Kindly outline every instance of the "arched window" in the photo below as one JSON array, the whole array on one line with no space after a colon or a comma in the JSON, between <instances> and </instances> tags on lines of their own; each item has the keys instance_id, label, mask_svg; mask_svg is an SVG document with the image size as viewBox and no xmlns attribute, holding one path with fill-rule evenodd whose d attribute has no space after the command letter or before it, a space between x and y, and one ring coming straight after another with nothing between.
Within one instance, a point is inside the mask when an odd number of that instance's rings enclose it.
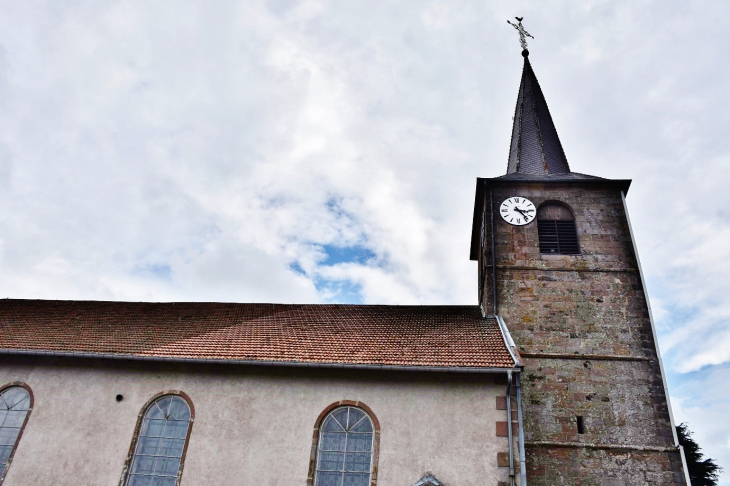
<instances>
[{"instance_id":1,"label":"arched window","mask_svg":"<svg viewBox=\"0 0 730 486\"><path fill-rule=\"evenodd\" d=\"M374 486L376 482L376 469L379 432L377 421L368 408L359 402L342 401L332 405L321 414L315 427L314 462L310 468L310 478L308 483L317 486Z\"/></svg>"},{"instance_id":2,"label":"arched window","mask_svg":"<svg viewBox=\"0 0 730 486\"><path fill-rule=\"evenodd\" d=\"M0 484L2 484L15 451L32 408L32 395L27 385L20 383L13 383L0 388Z\"/></svg>"},{"instance_id":3,"label":"arched window","mask_svg":"<svg viewBox=\"0 0 730 486\"><path fill-rule=\"evenodd\" d=\"M145 406L140 414L135 435L125 469L127 476L124 486L177 486L182 474L183 462L193 418L193 412L188 397L181 392L166 392L155 397Z\"/></svg>"},{"instance_id":4,"label":"arched window","mask_svg":"<svg viewBox=\"0 0 730 486\"><path fill-rule=\"evenodd\" d=\"M580 250L578 240L575 219L570 209L566 206L559 203L549 202L540 206L537 213L537 222L539 238L540 253L547 254L554 254L575 255L580 254Z\"/></svg>"}]
</instances>

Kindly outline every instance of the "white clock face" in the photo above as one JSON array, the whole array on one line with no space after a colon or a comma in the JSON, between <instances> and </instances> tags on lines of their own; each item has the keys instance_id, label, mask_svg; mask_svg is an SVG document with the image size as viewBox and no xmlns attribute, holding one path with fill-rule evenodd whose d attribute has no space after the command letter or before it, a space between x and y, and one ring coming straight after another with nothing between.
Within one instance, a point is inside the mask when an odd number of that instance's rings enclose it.
<instances>
[{"instance_id":1,"label":"white clock face","mask_svg":"<svg viewBox=\"0 0 730 486\"><path fill-rule=\"evenodd\" d=\"M533 203L529 200L523 197L514 196L507 199L500 205L500 214L505 221L513 225L520 226L528 224L534 220L536 216L536 209Z\"/></svg>"}]
</instances>

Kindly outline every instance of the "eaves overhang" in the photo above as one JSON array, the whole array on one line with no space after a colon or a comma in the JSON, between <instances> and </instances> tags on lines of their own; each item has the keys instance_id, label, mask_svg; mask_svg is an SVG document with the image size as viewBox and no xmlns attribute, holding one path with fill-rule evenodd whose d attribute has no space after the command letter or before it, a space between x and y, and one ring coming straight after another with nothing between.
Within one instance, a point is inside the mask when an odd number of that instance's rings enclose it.
<instances>
[{"instance_id":1,"label":"eaves overhang","mask_svg":"<svg viewBox=\"0 0 730 486\"><path fill-rule=\"evenodd\" d=\"M196 358L159 356L151 356L109 353L78 352L5 348L0 348L0 356L62 357L67 358L113 360L154 362L163 363L195 364L282 367L344 369L382 371L435 372L488 374L506 374L510 372L521 371L520 363L515 363L514 367L484 367L452 366L407 366L401 365L315 362L287 361L278 361Z\"/></svg>"}]
</instances>

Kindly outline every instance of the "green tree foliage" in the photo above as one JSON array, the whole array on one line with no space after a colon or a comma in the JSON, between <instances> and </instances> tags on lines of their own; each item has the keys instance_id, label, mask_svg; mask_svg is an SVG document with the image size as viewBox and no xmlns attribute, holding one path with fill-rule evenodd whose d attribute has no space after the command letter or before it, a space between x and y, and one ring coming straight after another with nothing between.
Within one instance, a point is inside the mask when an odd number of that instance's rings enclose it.
<instances>
[{"instance_id":1,"label":"green tree foliage","mask_svg":"<svg viewBox=\"0 0 730 486\"><path fill-rule=\"evenodd\" d=\"M691 482L691 486L717 486L718 482L718 476L722 469L711 458L703 459L703 455L700 447L694 440L686 424L682 423L676 427L680 445L683 447Z\"/></svg>"}]
</instances>

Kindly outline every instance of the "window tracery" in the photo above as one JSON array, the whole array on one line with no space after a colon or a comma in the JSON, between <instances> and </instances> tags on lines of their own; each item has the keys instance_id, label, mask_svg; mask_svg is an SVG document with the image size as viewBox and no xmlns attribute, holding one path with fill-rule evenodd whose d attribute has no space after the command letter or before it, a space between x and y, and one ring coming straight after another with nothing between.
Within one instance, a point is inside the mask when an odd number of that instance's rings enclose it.
<instances>
[{"instance_id":1,"label":"window tracery","mask_svg":"<svg viewBox=\"0 0 730 486\"><path fill-rule=\"evenodd\" d=\"M187 400L179 394L164 394L152 400L143 410L128 463L128 475L124 486L176 486L181 476L185 451L189 437L192 414L191 408Z\"/></svg>"},{"instance_id":2,"label":"window tracery","mask_svg":"<svg viewBox=\"0 0 730 486\"><path fill-rule=\"evenodd\" d=\"M321 421L316 436L316 453L312 481L313 486L370 486L375 484L374 470L377 459L375 452L377 448L377 421L362 407L350 405L341 405L329 410Z\"/></svg>"},{"instance_id":3,"label":"window tracery","mask_svg":"<svg viewBox=\"0 0 730 486\"><path fill-rule=\"evenodd\" d=\"M28 418L29 414L32 409L32 396L28 387L23 384L12 384L0 390L0 484L2 484L13 457Z\"/></svg>"}]
</instances>

